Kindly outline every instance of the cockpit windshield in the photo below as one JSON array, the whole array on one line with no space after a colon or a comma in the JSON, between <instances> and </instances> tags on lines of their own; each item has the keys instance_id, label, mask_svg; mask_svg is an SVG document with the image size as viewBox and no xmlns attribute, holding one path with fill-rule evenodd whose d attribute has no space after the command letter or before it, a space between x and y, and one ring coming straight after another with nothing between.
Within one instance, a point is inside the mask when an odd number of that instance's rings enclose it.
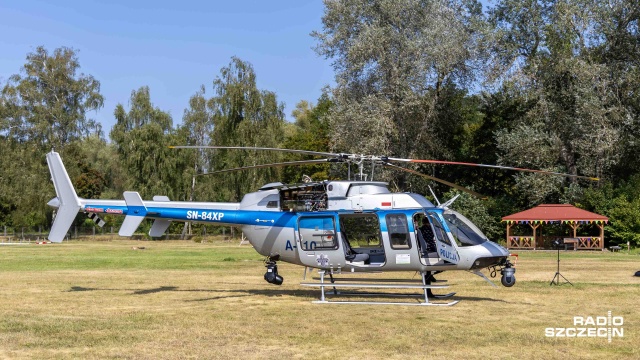
<instances>
[{"instance_id":1,"label":"cockpit windshield","mask_svg":"<svg viewBox=\"0 0 640 360\"><path fill-rule=\"evenodd\" d=\"M458 245L461 246L472 246L480 244L488 240L486 236L468 219L462 215L452 210L448 209L443 215L445 221Z\"/></svg>"}]
</instances>

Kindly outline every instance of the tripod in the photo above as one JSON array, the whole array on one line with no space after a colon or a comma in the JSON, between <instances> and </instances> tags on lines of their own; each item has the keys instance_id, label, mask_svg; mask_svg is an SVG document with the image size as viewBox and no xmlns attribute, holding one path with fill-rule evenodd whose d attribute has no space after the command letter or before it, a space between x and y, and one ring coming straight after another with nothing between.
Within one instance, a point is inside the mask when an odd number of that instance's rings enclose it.
<instances>
[{"instance_id":1,"label":"tripod","mask_svg":"<svg viewBox=\"0 0 640 360\"><path fill-rule=\"evenodd\" d=\"M559 243L557 246L556 244L557 250L557 270L554 276L549 285L560 285L564 285L564 283L567 283L573 286L573 284L560 273L560 259L559 254L560 248ZM564 279L564 282L561 284L560 282L560 278Z\"/></svg>"}]
</instances>

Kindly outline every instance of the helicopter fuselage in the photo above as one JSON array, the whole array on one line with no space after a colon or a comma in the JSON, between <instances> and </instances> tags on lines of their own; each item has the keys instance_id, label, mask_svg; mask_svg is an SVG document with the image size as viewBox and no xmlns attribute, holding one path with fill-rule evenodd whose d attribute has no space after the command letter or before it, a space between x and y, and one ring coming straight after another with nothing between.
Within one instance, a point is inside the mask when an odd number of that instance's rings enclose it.
<instances>
[{"instance_id":1,"label":"helicopter fuselage","mask_svg":"<svg viewBox=\"0 0 640 360\"><path fill-rule=\"evenodd\" d=\"M162 196L156 196L153 201L142 201L136 193L125 193L125 200L94 200L77 198L79 205L78 211L90 214L111 214L127 216L119 234L130 237L144 217L155 220L149 235L161 236L172 221L187 221L240 227L257 252L272 259L314 268L340 272L421 271L471 270L503 264L509 255L507 250L486 238L472 223L451 209L437 207L421 195L410 193L391 193L384 182L326 181L324 182L298 185L268 184L256 192L247 194L240 203L183 202L170 200ZM419 225L430 227L429 236L425 236ZM56 208L60 206L60 201L56 198L48 204ZM128 219L140 219L133 225L126 226Z\"/></svg>"}]
</instances>

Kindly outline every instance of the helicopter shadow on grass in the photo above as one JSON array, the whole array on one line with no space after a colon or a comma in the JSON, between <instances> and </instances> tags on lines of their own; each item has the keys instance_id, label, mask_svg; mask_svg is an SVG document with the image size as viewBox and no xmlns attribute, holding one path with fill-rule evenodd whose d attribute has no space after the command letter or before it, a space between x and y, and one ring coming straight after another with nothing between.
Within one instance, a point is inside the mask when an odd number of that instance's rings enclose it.
<instances>
[{"instance_id":1,"label":"helicopter shadow on grass","mask_svg":"<svg viewBox=\"0 0 640 360\"><path fill-rule=\"evenodd\" d=\"M214 300L223 298L238 297L257 295L272 297L293 296L316 298L319 293L313 290L277 289L270 290L268 289L237 289L233 290L227 289L181 289L175 286L163 286L146 289L107 288L98 288L77 286L72 286L67 292L103 291L130 291L132 295L146 295L164 292L187 292L218 293L231 294L227 296L217 296L191 300L185 300L189 302ZM238 295L230 295L239 293Z\"/></svg>"},{"instance_id":2,"label":"helicopter shadow on grass","mask_svg":"<svg viewBox=\"0 0 640 360\"><path fill-rule=\"evenodd\" d=\"M209 301L227 298L232 298L252 296L257 296L278 297L289 296L302 298L306 300L316 300L320 294L320 290L308 289L236 289L232 290L226 289L181 289L175 286L163 286L146 289L103 288L94 288L77 286L73 286L66 292L103 291L131 291L131 295L146 295L164 292L185 292L220 293L224 295L187 300L184 302L200 302ZM473 301L483 301L507 303L507 301L500 299L482 297L462 296L455 296L452 298L456 300ZM379 293L375 293L381 297L401 297L408 298L407 294ZM359 295L369 297L371 293L352 291L348 294L355 297ZM327 289L326 295L330 297L343 297L344 294L333 295L331 290ZM411 294L417 298L421 298L421 294ZM430 300L443 300L430 297Z\"/></svg>"}]
</instances>

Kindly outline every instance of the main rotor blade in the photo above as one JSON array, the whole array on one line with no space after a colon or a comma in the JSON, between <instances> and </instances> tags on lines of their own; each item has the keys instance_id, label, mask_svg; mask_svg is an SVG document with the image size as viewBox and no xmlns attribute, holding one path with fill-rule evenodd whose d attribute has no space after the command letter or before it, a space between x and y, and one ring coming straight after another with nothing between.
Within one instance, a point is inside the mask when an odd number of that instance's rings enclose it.
<instances>
[{"instance_id":1,"label":"main rotor blade","mask_svg":"<svg viewBox=\"0 0 640 360\"><path fill-rule=\"evenodd\" d=\"M178 149L224 149L247 150L257 150L276 151L294 153L310 155L323 156L339 156L340 154L324 152L311 151L290 149L277 148L257 147L250 147L228 146L169 146L169 148Z\"/></svg>"},{"instance_id":2,"label":"main rotor blade","mask_svg":"<svg viewBox=\"0 0 640 360\"><path fill-rule=\"evenodd\" d=\"M314 160L308 160L285 162L279 163L263 164L243 167L214 171L203 174L197 174L197 176L216 174L243 170L264 168L271 167L294 166L327 163L332 162L333 159L318 159Z\"/></svg>"},{"instance_id":3,"label":"main rotor blade","mask_svg":"<svg viewBox=\"0 0 640 360\"><path fill-rule=\"evenodd\" d=\"M454 165L471 166L496 169L509 170L519 171L526 172L538 173L568 177L586 179L594 181L598 181L601 179L594 177L584 176L548 171L514 167L496 165L492 165L453 161L433 160L408 159L398 158L387 158L388 161L408 162L417 163L424 163L437 164Z\"/></svg>"},{"instance_id":4,"label":"main rotor blade","mask_svg":"<svg viewBox=\"0 0 640 360\"><path fill-rule=\"evenodd\" d=\"M471 190L462 186L428 175L422 173L414 170L402 167L392 164L388 163L384 163L383 165L389 167L421 176L426 178L443 184L470 194L478 198L483 199L487 199L487 197Z\"/></svg>"}]
</instances>

